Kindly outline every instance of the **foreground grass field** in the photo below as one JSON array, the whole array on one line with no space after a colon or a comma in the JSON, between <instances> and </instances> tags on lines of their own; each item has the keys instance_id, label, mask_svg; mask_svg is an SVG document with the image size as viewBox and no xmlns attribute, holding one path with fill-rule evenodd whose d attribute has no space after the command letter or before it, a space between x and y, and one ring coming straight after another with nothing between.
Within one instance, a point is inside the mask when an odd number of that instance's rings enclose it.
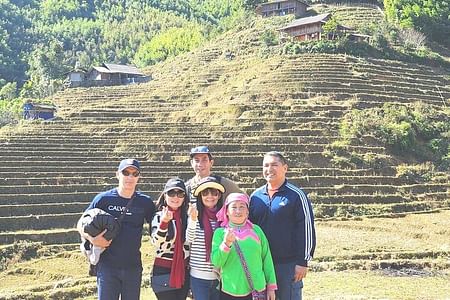
<instances>
[{"instance_id":1,"label":"foreground grass field","mask_svg":"<svg viewBox=\"0 0 450 300\"><path fill-rule=\"evenodd\" d=\"M355 220L317 221L318 244L315 258L305 282L304 299L450 299L450 272L449 263L450 241L450 211L443 211L438 213L409 215L399 218L380 218ZM95 299L95 279L86 276L87 268L86 263L76 249L55 255L43 256L39 258L9 264L6 270L0 273L1 290L0 299ZM155 299L148 282L153 256L148 238L144 238L143 249L143 258L145 266L143 287L141 299Z\"/></svg>"}]
</instances>

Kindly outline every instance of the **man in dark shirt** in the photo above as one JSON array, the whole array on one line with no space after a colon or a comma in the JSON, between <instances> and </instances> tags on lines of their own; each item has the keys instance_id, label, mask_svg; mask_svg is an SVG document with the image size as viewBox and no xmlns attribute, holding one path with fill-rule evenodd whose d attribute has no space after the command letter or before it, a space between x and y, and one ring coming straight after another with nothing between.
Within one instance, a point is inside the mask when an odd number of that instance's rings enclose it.
<instances>
[{"instance_id":1,"label":"man in dark shirt","mask_svg":"<svg viewBox=\"0 0 450 300\"><path fill-rule=\"evenodd\" d=\"M265 154L263 161L263 175L267 183L252 193L250 201L250 220L262 228L268 239L275 268L278 289L276 295L278 300L300 300L302 296L303 279L306 275L308 268L308 261L313 257L316 241L313 212L311 203L306 194L298 187L289 182L286 178L288 166L286 161L282 154L274 150Z\"/></svg>"},{"instance_id":2,"label":"man in dark shirt","mask_svg":"<svg viewBox=\"0 0 450 300\"><path fill-rule=\"evenodd\" d=\"M116 175L119 182L118 187L99 194L92 201L87 210L94 208L99 208L119 219L121 214L125 214L121 221L121 229L117 236L111 241L106 240L103 236L106 231L94 237L81 233L95 246L107 248L101 255L97 267L98 300L116 300L120 299L133 300L139 300L142 275L142 263L140 250L144 221L151 222L155 212L155 205L150 197L136 190L136 186L140 177L140 163L135 159L125 159L120 162Z\"/></svg>"}]
</instances>

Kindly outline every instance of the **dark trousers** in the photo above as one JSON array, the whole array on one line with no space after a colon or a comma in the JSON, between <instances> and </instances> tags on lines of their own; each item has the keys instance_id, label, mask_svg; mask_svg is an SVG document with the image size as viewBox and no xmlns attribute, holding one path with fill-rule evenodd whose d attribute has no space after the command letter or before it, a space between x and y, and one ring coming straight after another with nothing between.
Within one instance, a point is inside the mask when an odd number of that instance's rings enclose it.
<instances>
[{"instance_id":1,"label":"dark trousers","mask_svg":"<svg viewBox=\"0 0 450 300\"><path fill-rule=\"evenodd\" d=\"M252 298L251 294L247 296L241 297L235 297L227 294L223 292L221 292L220 296L220 300L252 300Z\"/></svg>"},{"instance_id":2,"label":"dark trousers","mask_svg":"<svg viewBox=\"0 0 450 300\"><path fill-rule=\"evenodd\" d=\"M274 264L276 275L277 281L276 300L302 300L302 293L303 283L302 281L294 282L295 262L291 262L293 263Z\"/></svg>"},{"instance_id":3,"label":"dark trousers","mask_svg":"<svg viewBox=\"0 0 450 300\"><path fill-rule=\"evenodd\" d=\"M187 297L189 290L190 285L189 282L189 274L186 274L186 277L184 285L179 289L170 290L165 292L155 293L157 299L160 300L185 300Z\"/></svg>"},{"instance_id":4,"label":"dark trousers","mask_svg":"<svg viewBox=\"0 0 450 300\"><path fill-rule=\"evenodd\" d=\"M119 298L125 300L140 300L140 291L142 275L142 268L120 268L110 267L100 263L97 268L97 277L98 299L101 300L118 300Z\"/></svg>"}]
</instances>

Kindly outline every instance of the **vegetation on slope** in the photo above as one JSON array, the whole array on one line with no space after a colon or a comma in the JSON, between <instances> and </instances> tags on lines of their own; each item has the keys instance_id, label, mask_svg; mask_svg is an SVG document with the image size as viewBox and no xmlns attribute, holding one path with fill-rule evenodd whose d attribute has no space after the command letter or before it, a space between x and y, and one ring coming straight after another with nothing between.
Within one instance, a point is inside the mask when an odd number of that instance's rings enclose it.
<instances>
[{"instance_id":1,"label":"vegetation on slope","mask_svg":"<svg viewBox=\"0 0 450 300\"><path fill-rule=\"evenodd\" d=\"M248 1L238 0L223 1L217 0L199 1L195 0L157 1L134 0L104 1L91 0L87 1L75 0L16 1L2 0L0 4L0 55L0 88L9 82L16 82L20 88L25 83L21 92L22 96L41 97L53 92L66 71L76 68L86 68L103 62L128 64L133 63L143 64L156 61L141 58L151 54L148 45L154 38L159 39L161 34L165 34L178 48L169 55L190 50L203 40L215 35L233 24L233 20L242 15ZM185 33L176 29L189 30L193 28L197 31L197 35L187 35L187 42Z\"/></svg>"},{"instance_id":2,"label":"vegetation on slope","mask_svg":"<svg viewBox=\"0 0 450 300\"><path fill-rule=\"evenodd\" d=\"M387 103L380 107L361 110L353 110L349 113L345 115L340 124L340 133L344 140L349 140L353 138L359 139L365 136L371 135L398 154L404 156L412 156L420 162L426 161L430 161L436 164L437 168L443 170L449 170L450 166L450 113L449 109L439 110L429 105L421 103L416 103L413 105L406 105Z\"/></svg>"}]
</instances>

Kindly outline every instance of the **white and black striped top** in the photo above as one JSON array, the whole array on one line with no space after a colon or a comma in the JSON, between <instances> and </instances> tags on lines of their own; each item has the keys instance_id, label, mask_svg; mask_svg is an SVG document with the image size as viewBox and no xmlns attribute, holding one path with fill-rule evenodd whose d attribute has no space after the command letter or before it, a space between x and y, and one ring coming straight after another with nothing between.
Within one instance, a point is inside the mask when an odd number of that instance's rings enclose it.
<instances>
[{"instance_id":1,"label":"white and black striped top","mask_svg":"<svg viewBox=\"0 0 450 300\"><path fill-rule=\"evenodd\" d=\"M190 243L190 273L193 277L206 280L214 280L218 279L218 272L216 271L211 263L206 261L206 256L205 239L204 230L200 228L199 221L192 221L190 218L188 222L187 233L187 239ZM217 228L217 222L210 220L213 230Z\"/></svg>"}]
</instances>

